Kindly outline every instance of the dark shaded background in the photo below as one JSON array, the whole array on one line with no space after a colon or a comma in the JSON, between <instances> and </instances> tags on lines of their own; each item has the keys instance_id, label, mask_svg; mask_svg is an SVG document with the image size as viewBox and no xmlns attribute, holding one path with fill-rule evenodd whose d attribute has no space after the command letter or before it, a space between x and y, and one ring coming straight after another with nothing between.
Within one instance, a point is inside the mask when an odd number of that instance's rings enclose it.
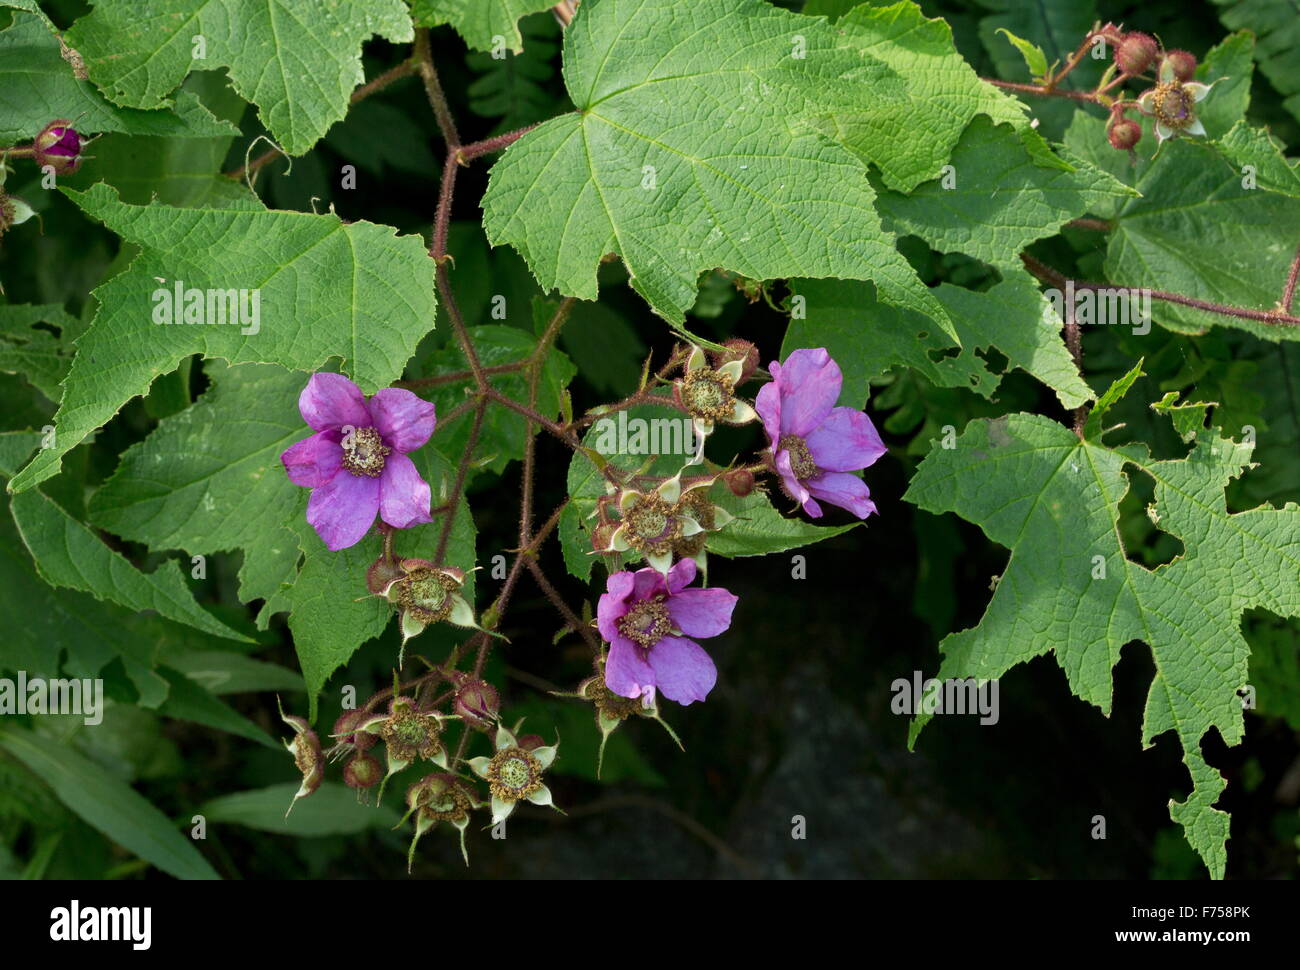
<instances>
[{"instance_id":1,"label":"dark shaded background","mask_svg":"<svg viewBox=\"0 0 1300 970\"><path fill-rule=\"evenodd\" d=\"M962 392L938 392L886 380L869 407L892 451L865 475L881 512L861 528L806 550L806 579L791 578L791 554L713 563L710 580L741 596L731 631L707 644L720 669L719 684L706 703L663 711L687 746L681 754L658 725L642 719L621 728L606 763L606 783L592 781L596 724L579 702L546 697L547 686L569 690L590 671L585 648L572 636L549 645L560 620L525 579L504 627L513 642L492 659L507 713L529 712L530 728L551 736L551 717L564 736L551 788L567 816L529 807L516 812L504 843L472 830L468 871L452 836L438 829L421 841L413 875L424 878L578 877L583 878L817 877L1204 878L1206 873L1168 817L1168 800L1184 798L1191 785L1172 734L1141 750L1141 713L1153 669L1148 648L1130 643L1115 671L1114 713L1108 718L1070 694L1064 676L1049 657L1018 667L1001 680L1000 723L982 728L972 717L937 718L909 754L906 719L890 713L891 681L936 671L941 636L977 623L1007 555L966 522L920 512L900 499L933 426L989 413L989 406ZM427 235L436 197L439 144L418 82L406 81L374 100L391 111L349 119L287 175L273 162L258 187L274 206L311 209L313 196L333 204L345 219L365 218ZM1229 750L1215 734L1205 740L1206 757L1229 781L1219 806L1233 813L1228 878L1295 878L1300 756L1297 733L1280 718L1249 714L1245 742ZM409 829L300 839L222 824L203 847L222 875L247 879L402 877ZM289 759L188 723L167 721L164 736L183 756L182 767L138 786L166 812L182 817L210 797L293 779ZM488 255L474 228L488 166L478 165L460 173L452 251L459 257L453 279L472 324L492 291L529 292L531 280L512 253ZM1226 35L1211 4L1179 0L1133 6L1102 3L1103 17L1161 34L1167 44L1202 53ZM759 344L764 363L778 356L785 320L777 311L714 279L719 314L693 318L691 327L715 339L739 334ZM516 543L517 465L499 479L481 475L470 492L482 565ZM481 74L452 31L434 31L436 59L465 141L495 133L501 119L474 114L466 90ZM605 267L601 304L621 319L623 357L668 351L665 328L624 284L618 267ZM356 146L392 138L407 166L360 178L356 192L334 192L335 174ZM960 49L983 75L994 71L974 29L985 8L973 3L924 3L927 13L949 17ZM392 630L364 647L334 682L383 687L398 641ZM150 428L150 415L137 400L101 435L97 476L111 472L115 454ZM904 242L903 248L930 282L991 280L990 270ZM569 452L545 437L539 442L539 507L544 513L561 500ZM1008 376L994 406L1061 416L1055 397L1021 374ZM1296 146L1296 125L1257 72L1252 118ZM1108 333L1088 334L1085 351L1106 368L1086 376L1100 387L1131 357ZM595 599L603 574L589 588L569 578L552 541L543 562L570 602ZM604 324L604 317L577 315L561 346L577 359ZM277 736L283 731L265 695L232 698L233 705ZM50 221L81 227L88 248L116 245L65 201ZM257 656L297 669L282 616ZM62 853L104 853L92 833L73 822ZM376 41L367 47L367 77L396 62L402 52ZM611 397L581 374L572 389L577 411ZM557 72L538 82L552 114L567 107ZM232 563L220 569L220 605L238 611ZM432 630L411 646L435 658L450 642ZM544 14L526 23L543 46L557 35ZM424 141L385 123L394 111L424 130ZM1235 338L1225 352L1246 358L1260 351L1252 337ZM1159 397L1155 378L1141 382L1130 398L1142 403ZM1079 38L1046 38L1049 59L1063 55ZM1046 247L1060 267L1079 256L1059 241ZM1149 537L1142 561L1160 561L1159 537ZM19 831L13 849L20 856L32 846L32 832ZM1090 837L1096 814L1108 820L1105 841ZM320 727L338 714L327 689ZM806 839L791 838L793 817L806 819ZM227 158L227 169L243 163L244 143ZM734 440L751 449L758 437L736 430ZM251 110L243 121L249 138L260 131ZM482 606L495 586L480 572ZM69 23L80 5L54 4ZM51 876L73 867L55 860Z\"/></svg>"}]
</instances>

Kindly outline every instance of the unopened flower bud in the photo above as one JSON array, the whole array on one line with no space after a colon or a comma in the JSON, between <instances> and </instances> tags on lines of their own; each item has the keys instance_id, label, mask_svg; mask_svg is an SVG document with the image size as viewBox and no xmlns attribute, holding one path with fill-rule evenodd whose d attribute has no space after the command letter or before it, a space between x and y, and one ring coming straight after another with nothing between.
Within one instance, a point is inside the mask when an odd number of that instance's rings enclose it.
<instances>
[{"instance_id":1,"label":"unopened flower bud","mask_svg":"<svg viewBox=\"0 0 1300 970\"><path fill-rule=\"evenodd\" d=\"M527 734L519 737L517 742L518 747L526 751L532 751L544 746L545 742L541 736L536 734Z\"/></svg>"},{"instance_id":2,"label":"unopened flower bud","mask_svg":"<svg viewBox=\"0 0 1300 970\"><path fill-rule=\"evenodd\" d=\"M1158 44L1149 34L1133 32L1125 35L1116 49L1114 57L1115 62L1124 73L1130 75L1140 75L1151 66L1158 52Z\"/></svg>"},{"instance_id":3,"label":"unopened flower bud","mask_svg":"<svg viewBox=\"0 0 1300 970\"><path fill-rule=\"evenodd\" d=\"M1118 150L1128 150L1133 148L1141 138L1141 127L1137 122L1130 119L1120 119L1107 128L1107 138L1111 146Z\"/></svg>"},{"instance_id":4,"label":"unopened flower bud","mask_svg":"<svg viewBox=\"0 0 1300 970\"><path fill-rule=\"evenodd\" d=\"M377 741L376 735L363 731L354 730L360 723L373 717L366 710L350 710L342 713L335 723L332 734L338 744L346 745L361 751L369 750Z\"/></svg>"},{"instance_id":5,"label":"unopened flower bud","mask_svg":"<svg viewBox=\"0 0 1300 970\"><path fill-rule=\"evenodd\" d=\"M602 553L609 551L612 537L617 528L617 523L601 523L591 530L591 544L594 551Z\"/></svg>"},{"instance_id":6,"label":"unopened flower bud","mask_svg":"<svg viewBox=\"0 0 1300 970\"><path fill-rule=\"evenodd\" d=\"M383 596L392 583L404 577L406 574L397 561L381 556L367 568L366 581L368 590L374 595Z\"/></svg>"},{"instance_id":7,"label":"unopened flower bud","mask_svg":"<svg viewBox=\"0 0 1300 970\"><path fill-rule=\"evenodd\" d=\"M1194 77L1197 67L1197 60L1192 54L1184 50L1171 50L1164 55L1163 64L1168 66L1176 80L1183 82L1189 81Z\"/></svg>"},{"instance_id":8,"label":"unopened flower bud","mask_svg":"<svg viewBox=\"0 0 1300 970\"><path fill-rule=\"evenodd\" d=\"M59 119L51 122L36 136L33 145L33 157L39 167L51 166L58 175L75 173L81 162L82 137L70 125L68 121Z\"/></svg>"},{"instance_id":9,"label":"unopened flower bud","mask_svg":"<svg viewBox=\"0 0 1300 970\"><path fill-rule=\"evenodd\" d=\"M466 724L476 729L486 731L496 720L499 713L499 696L497 690L491 685L481 680L467 679L458 687L455 697L454 710Z\"/></svg>"},{"instance_id":10,"label":"unopened flower bud","mask_svg":"<svg viewBox=\"0 0 1300 970\"><path fill-rule=\"evenodd\" d=\"M742 365L741 374L735 383L739 385L749 380L757 370L759 363L759 350L752 342L739 338L733 338L724 342L723 346L727 348L727 352L715 354L715 366L720 367L731 361L740 361Z\"/></svg>"},{"instance_id":11,"label":"unopened flower bud","mask_svg":"<svg viewBox=\"0 0 1300 970\"><path fill-rule=\"evenodd\" d=\"M755 485L755 475L747 469L735 468L723 473L722 477L729 490L737 497L746 497L752 492Z\"/></svg>"},{"instance_id":12,"label":"unopened flower bud","mask_svg":"<svg viewBox=\"0 0 1300 970\"><path fill-rule=\"evenodd\" d=\"M359 790L369 789L382 781L385 773L380 761L369 755L359 751L344 765L343 774L343 780L348 787Z\"/></svg>"}]
</instances>

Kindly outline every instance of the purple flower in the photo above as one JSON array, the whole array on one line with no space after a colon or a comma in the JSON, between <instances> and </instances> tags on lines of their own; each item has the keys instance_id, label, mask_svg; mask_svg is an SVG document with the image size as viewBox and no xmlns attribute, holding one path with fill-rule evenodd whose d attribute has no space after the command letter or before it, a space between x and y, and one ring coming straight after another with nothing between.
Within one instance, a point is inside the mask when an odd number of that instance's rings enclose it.
<instances>
[{"instance_id":1,"label":"purple flower","mask_svg":"<svg viewBox=\"0 0 1300 970\"><path fill-rule=\"evenodd\" d=\"M771 457L785 490L814 519L823 515L817 499L845 508L862 519L877 511L865 482L850 472L871 466L886 450L873 423L865 413L849 407L835 407L843 383L840 369L824 348L794 350L783 365L774 361L768 366L773 380L759 391L755 403L769 440Z\"/></svg>"},{"instance_id":2,"label":"purple flower","mask_svg":"<svg viewBox=\"0 0 1300 970\"><path fill-rule=\"evenodd\" d=\"M716 682L717 670L707 653L691 637L713 637L728 629L737 597L722 588L684 589L696 578L696 563L688 558L675 563L665 576L653 568L613 573L607 581L607 592L600 596L597 612L598 629L610 646L605 666L605 684L613 692L624 697L642 697L647 704L652 704L656 688L670 699L684 705L704 700Z\"/></svg>"},{"instance_id":3,"label":"purple flower","mask_svg":"<svg viewBox=\"0 0 1300 970\"><path fill-rule=\"evenodd\" d=\"M399 529L430 521L431 491L407 454L425 444L436 426L435 406L405 389L381 389L368 400L346 376L330 373L313 374L299 398L300 414L316 433L286 450L280 458L292 483L312 489L306 517L330 550L340 550L356 544L367 534L377 514L389 525Z\"/></svg>"}]
</instances>

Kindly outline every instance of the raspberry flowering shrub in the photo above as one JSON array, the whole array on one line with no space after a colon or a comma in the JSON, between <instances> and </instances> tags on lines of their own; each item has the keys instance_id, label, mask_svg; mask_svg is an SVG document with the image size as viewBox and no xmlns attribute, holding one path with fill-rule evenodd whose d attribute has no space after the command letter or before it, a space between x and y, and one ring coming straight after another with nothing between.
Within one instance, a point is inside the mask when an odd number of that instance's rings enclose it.
<instances>
[{"instance_id":1,"label":"raspberry flowering shrub","mask_svg":"<svg viewBox=\"0 0 1300 970\"><path fill-rule=\"evenodd\" d=\"M813 518L824 515L813 494L863 519L876 512L867 484L849 472L870 466L885 453L880 437L866 413L837 404L843 383L839 367L824 348L797 351L767 367L771 378L752 403L738 396L737 384L755 378L751 345L717 349L712 357L695 345L676 348L655 378L621 401L593 409L600 416L651 404L685 413L703 440L670 477L621 468L527 405L483 386L464 460L470 459L488 402L520 411L590 461L599 463L605 493L595 502L592 555L604 554L611 567L592 622L573 624L592 649L592 676L565 694L591 703L602 738L597 773L609 734L632 714L659 719L659 696L685 706L706 699L717 682L717 668L698 640L726 634L739 598L722 587L692 585L707 563L708 539L738 519L709 496L715 488L750 496L768 475ZM518 738L499 721L501 688L482 679L485 662L522 564L553 599L565 620L575 618L537 564L536 550L562 509L534 534L525 511L517 561L483 626L462 594L465 572L440 562L394 556L395 532L431 522L430 489L407 456L428 441L436 426L435 407L404 387L383 390L367 400L356 386L338 374L313 374L299 397L299 411L315 433L286 449L279 458L292 484L314 489L305 516L328 550L335 552L357 545L376 522L385 537L383 554L354 579L390 604L398 618L402 639L393 688L338 718L331 758L348 757L342 779L362 797L377 786L377 802L391 776L420 761L441 769L410 786L407 815L416 829L410 848L439 820L458 828L466 861L465 829L474 810L489 810L492 825L505 821L519 802L556 807L542 777L559 752L534 734ZM405 683L399 681L408 642L438 622L478 630L443 662ZM716 422L743 425L761 420L768 444L742 464L740 455L709 471L703 447ZM323 762L319 742L301 717L284 718L298 733L288 746L304 779L295 801L319 788ZM451 759L441 736L447 720L462 720L467 729ZM467 758L472 730L494 736L494 754ZM523 503L530 501L536 467L529 442ZM387 772L365 751L379 739L386 745ZM456 496L442 510L446 537L456 514ZM568 308L560 308L548 329L558 332ZM475 657L470 671L456 669L460 656ZM473 339L465 335L466 358L473 359ZM527 397L536 402L535 368ZM623 568L642 560L644 569Z\"/></svg>"},{"instance_id":2,"label":"raspberry flowering shrub","mask_svg":"<svg viewBox=\"0 0 1300 970\"><path fill-rule=\"evenodd\" d=\"M28 713L0 723L0 770L79 782L51 788L77 816L92 785L118 803L102 837L174 875L204 877L260 862L190 843L167 820L207 813L222 827L302 834L330 825L353 832L401 818L411 873L484 849L469 830L594 812L579 784L659 779L641 744L649 737L672 758L670 796L728 814L758 790L806 709L820 731L837 718L807 694L826 669L859 715L907 714L911 746L938 711L898 709L866 679L984 683L1051 656L1074 695L1106 714L1146 690L1140 742L1165 766L1128 797L1168 803L1168 819L1142 843L1183 845L1217 878L1271 834L1243 836L1225 812L1221 746L1276 769L1245 735L1250 718L1287 717L1300 578L1295 571L1300 238L1294 82L1276 26L1251 3L1223 5L1224 23L1189 24L1174 0L1153 0L1132 24L1082 23L1050 4L1012 14L969 3L958 32L914 3L569 0L521 19L512 4L278 1L320 29L287 33L154 1L146 32L126 4L94 3L72 24L30 2L0 11L0 473L5 479L0 596L42 624L15 624L0 669L105 679L110 739L56 745ZM164 787L143 758L130 779L107 777L94 760L180 721L200 745L222 734L277 750L272 769L249 757L215 781L189 745ZM1048 840L1041 818L1094 814L1072 777L1055 776L1010 825ZM22 821L22 845L76 845L41 811ZM1151 664L1115 668L1123 650L1150 651ZM970 760L1008 741L981 730ZM850 609L827 604L851 575ZM310 66L270 80L266 64ZM1060 764L1091 756L1090 738Z\"/></svg>"}]
</instances>

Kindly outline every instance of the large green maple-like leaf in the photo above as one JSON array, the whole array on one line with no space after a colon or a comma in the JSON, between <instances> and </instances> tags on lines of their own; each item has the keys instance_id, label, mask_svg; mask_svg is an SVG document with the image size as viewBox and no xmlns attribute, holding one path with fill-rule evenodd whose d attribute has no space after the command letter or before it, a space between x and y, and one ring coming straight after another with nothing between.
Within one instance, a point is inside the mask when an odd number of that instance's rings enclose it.
<instances>
[{"instance_id":1,"label":"large green maple-like leaf","mask_svg":"<svg viewBox=\"0 0 1300 970\"><path fill-rule=\"evenodd\" d=\"M1041 138L1028 127L1025 105L981 80L954 47L950 26L942 18L926 19L917 4L903 0L888 6L859 5L835 23L841 46L886 64L905 87L901 98L882 97L875 89L851 93L843 103L831 105L824 94L820 125L846 146L878 167L886 186L906 193L922 182L936 178L969 123L981 113L996 123L1009 123L1020 130L1039 165L1068 170L1068 164L1052 158Z\"/></svg>"},{"instance_id":2,"label":"large green maple-like leaf","mask_svg":"<svg viewBox=\"0 0 1300 970\"><path fill-rule=\"evenodd\" d=\"M414 32L403 0L149 0L126 3L101 1L67 33L67 41L81 53L91 78L110 101L137 109L166 106L168 97L191 69L227 68L237 92L257 106L264 125L290 155L302 155L346 114L351 94L364 79L359 45L375 33L395 42L410 41ZM204 59L192 58L200 36L206 49Z\"/></svg>"},{"instance_id":3,"label":"large green maple-like leaf","mask_svg":"<svg viewBox=\"0 0 1300 970\"><path fill-rule=\"evenodd\" d=\"M869 381L900 365L913 368L939 387L963 387L990 399L1001 381L976 352L994 346L1006 356L1010 367L1019 367L1054 389L1065 408L1075 408L1093 396L1077 371L1062 337L1062 320L1025 270L1007 271L1006 278L982 293L945 283L933 291L957 326L961 349L922 315L880 304L868 283L834 280L794 282L792 291L803 300L797 317L792 319L782 346L783 357L799 347L825 347L840 365L844 379L842 402L859 408L867 401Z\"/></svg>"},{"instance_id":4,"label":"large green maple-like leaf","mask_svg":"<svg viewBox=\"0 0 1300 970\"><path fill-rule=\"evenodd\" d=\"M1229 817L1213 806L1226 783L1201 755L1201 738L1215 728L1230 746L1243 736L1242 702L1236 691L1247 683L1248 647L1240 629L1243 610L1260 607L1281 616L1300 616L1300 506L1263 507L1230 515L1223 488L1249 464L1251 448L1202 429L1196 432L1196 445L1185 460L1153 460L1142 445L1111 448L1101 442L1101 417L1136 372L1096 405L1084 439L1042 416L1019 414L972 422L950 450L936 446L921 464L905 498L930 512L952 511L981 527L991 540L1012 550L981 623L944 639L939 678L997 678L1016 664L1052 652L1076 695L1110 714L1113 669L1125 644L1138 639L1150 645L1156 669L1145 707L1143 742L1148 746L1164 731L1176 731L1193 785L1187 801L1170 803L1170 812L1215 877L1223 876ZM1151 518L1185 545L1183 555L1152 570L1130 561L1118 533L1119 505L1129 486L1125 466L1133 466L1156 481ZM913 724L912 741L928 717Z\"/></svg>"},{"instance_id":5,"label":"large green maple-like leaf","mask_svg":"<svg viewBox=\"0 0 1300 970\"><path fill-rule=\"evenodd\" d=\"M635 287L663 317L679 322L695 300L699 272L718 266L758 279L798 276L874 279L884 300L929 314L947 328L947 317L881 228L861 156L820 131L829 115L895 100L900 111L912 101L897 73L883 62L880 48L866 54L827 22L744 0L587 0L565 35L564 75L576 112L546 122L511 146L494 167L483 203L485 229L493 244L510 243L524 256L543 287L587 299L597 298L597 265L610 251L622 256ZM649 49L639 38L657 37Z\"/></svg>"},{"instance_id":6,"label":"large green maple-like leaf","mask_svg":"<svg viewBox=\"0 0 1300 970\"><path fill-rule=\"evenodd\" d=\"M1163 290L1210 301L1264 311L1273 309L1281 294L1300 233L1300 199L1248 186L1242 174L1211 146L1182 138L1167 143L1136 184L1141 195L1120 208L1106 254L1105 275L1118 286ZM1242 328L1269 340L1300 339L1300 328L1269 325L1263 322L1206 313L1190 307L1161 304L1153 315L1157 322L1184 332L1201 332L1212 324Z\"/></svg>"},{"instance_id":7,"label":"large green maple-like leaf","mask_svg":"<svg viewBox=\"0 0 1300 970\"><path fill-rule=\"evenodd\" d=\"M184 92L175 100L174 110L137 110L108 103L89 81L77 78L72 64L64 57L58 40L42 20L31 14L17 12L11 26L0 31L0 143L32 138L49 122L58 118L71 119L83 132L122 132L126 134L178 137L214 137L238 135L238 128L209 113L192 93Z\"/></svg>"},{"instance_id":8,"label":"large green maple-like leaf","mask_svg":"<svg viewBox=\"0 0 1300 970\"><path fill-rule=\"evenodd\" d=\"M10 482L14 492L54 475L64 454L112 417L120 407L192 353L242 362L275 363L290 369L316 371L331 357L343 358L348 375L368 394L398 378L420 339L433 326L435 309L432 266L421 239L365 222L345 224L335 216L280 211L134 206L122 203L113 190L99 184L85 193L64 191L88 213L143 250L127 270L94 290L101 306L90 329L79 340L56 421L58 446L44 450ZM260 320L255 334L252 325L153 323L153 314L163 299L154 295L171 290L182 281L186 289L220 291L243 290L259 292Z\"/></svg>"},{"instance_id":9,"label":"large green maple-like leaf","mask_svg":"<svg viewBox=\"0 0 1300 970\"><path fill-rule=\"evenodd\" d=\"M491 51L498 47L498 37L503 47L518 54L523 48L523 41L517 22L526 15L547 9L553 5L552 0L412 0L412 16L418 25L432 27L451 24L470 47L482 51Z\"/></svg>"}]
</instances>

